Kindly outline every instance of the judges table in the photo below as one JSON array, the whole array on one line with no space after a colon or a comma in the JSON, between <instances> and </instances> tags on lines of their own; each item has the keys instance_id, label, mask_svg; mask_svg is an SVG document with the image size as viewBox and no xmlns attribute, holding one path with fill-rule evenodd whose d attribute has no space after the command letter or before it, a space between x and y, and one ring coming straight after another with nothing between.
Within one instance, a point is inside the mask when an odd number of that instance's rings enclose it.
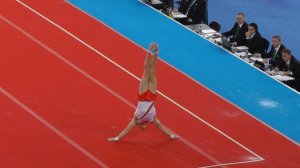
<instances>
[{"instance_id":1,"label":"judges table","mask_svg":"<svg viewBox=\"0 0 300 168\"><path fill-rule=\"evenodd\" d=\"M208 25L204 24L196 24L192 25L186 25L186 27L187 27L194 31L198 33L202 30L212 30Z\"/></svg>"},{"instance_id":2,"label":"judges table","mask_svg":"<svg viewBox=\"0 0 300 168\"><path fill-rule=\"evenodd\" d=\"M294 80L294 78L290 76L284 75L283 72L278 71L274 70L270 70L268 65L265 64L266 61L261 58L253 56L251 53L248 53L248 47L244 46L240 46L236 47L232 46L230 48L230 52L232 52L234 56L235 56L246 62L254 67L255 67L263 71L270 76L275 79L282 82L293 80ZM211 28L208 25L204 24L196 24L192 25L184 25L188 28L196 33L200 36L204 38L205 38L211 42L223 47L222 40L222 35ZM179 12L173 11L167 11L169 16L170 17L175 20L179 22L184 22L187 18L187 16ZM152 6L156 8L160 6L161 6L161 10L163 8L163 4L161 1L157 0L144 0L147 4Z\"/></svg>"},{"instance_id":3,"label":"judges table","mask_svg":"<svg viewBox=\"0 0 300 168\"><path fill-rule=\"evenodd\" d=\"M159 0L144 0L142 1L149 5L159 10L162 9L163 9L164 5L163 2L162 2Z\"/></svg>"},{"instance_id":4,"label":"judges table","mask_svg":"<svg viewBox=\"0 0 300 168\"><path fill-rule=\"evenodd\" d=\"M145 3L149 5L167 15L173 19L180 22L184 22L187 18L187 16L186 15L181 13L181 12L169 10L165 7L164 3L159 0L141 0Z\"/></svg>"},{"instance_id":5,"label":"judges table","mask_svg":"<svg viewBox=\"0 0 300 168\"><path fill-rule=\"evenodd\" d=\"M231 46L230 52L232 52L234 56L235 56L246 62L254 67L255 67L263 71L270 76L275 79L282 82L292 80L294 80L294 78L289 76L284 75L283 72L272 70L269 69L269 65L265 65L265 61L261 58L252 56L252 54L248 52L248 48L245 46L241 46L235 47ZM184 25L188 28L196 33L200 36L210 41L211 42L223 47L222 40L222 35L211 28L208 25L204 24L195 24L193 25ZM187 16L179 12L175 11L167 11L167 15L173 19L179 22L185 21L187 18ZM145 3L159 10L164 8L164 4L159 0L143 0Z\"/></svg>"},{"instance_id":6,"label":"judges table","mask_svg":"<svg viewBox=\"0 0 300 168\"><path fill-rule=\"evenodd\" d=\"M270 69L270 65L265 63L267 61L259 57L254 56L250 53L248 53L248 48L245 46L241 46L237 47L231 47L231 51L233 55L239 58L253 66L263 71L270 76L275 79L282 82L287 81L294 80L294 78L290 76L284 75L284 72L275 70L274 69ZM217 32L205 24L197 24L193 25L186 25L186 27L190 29L196 33L200 36L222 47L223 45L222 46L221 34ZM266 67L261 67L263 65Z\"/></svg>"}]
</instances>

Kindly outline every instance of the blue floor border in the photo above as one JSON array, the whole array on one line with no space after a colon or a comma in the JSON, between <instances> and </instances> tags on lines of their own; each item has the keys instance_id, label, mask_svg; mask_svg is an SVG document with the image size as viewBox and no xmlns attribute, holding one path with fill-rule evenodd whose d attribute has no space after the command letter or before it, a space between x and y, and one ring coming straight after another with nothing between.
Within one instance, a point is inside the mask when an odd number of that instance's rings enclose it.
<instances>
[{"instance_id":1,"label":"blue floor border","mask_svg":"<svg viewBox=\"0 0 300 168\"><path fill-rule=\"evenodd\" d=\"M164 60L226 99L245 110L251 114L296 142L300 144L300 95L262 73L218 47L190 31L136 0L112 0L108 1L100 0L91 0L87 1L81 0L68 0L73 4L94 17L100 20L117 31L146 49L149 42L156 41L160 44L160 57Z\"/></svg>"}]
</instances>

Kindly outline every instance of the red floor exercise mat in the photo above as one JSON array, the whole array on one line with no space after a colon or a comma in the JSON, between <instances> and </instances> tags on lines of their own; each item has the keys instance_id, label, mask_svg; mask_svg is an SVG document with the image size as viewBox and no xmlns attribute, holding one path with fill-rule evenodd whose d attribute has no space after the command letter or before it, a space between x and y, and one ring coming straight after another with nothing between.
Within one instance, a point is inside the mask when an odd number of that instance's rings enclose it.
<instances>
[{"instance_id":1,"label":"red floor exercise mat","mask_svg":"<svg viewBox=\"0 0 300 168\"><path fill-rule=\"evenodd\" d=\"M159 62L157 73L159 85L158 89L174 102L168 100L163 95L159 95L156 105L158 116L168 128L182 136L181 140L171 141L151 124L145 131L136 129L119 143L109 143L105 139L115 135L125 127L132 117L137 99L138 80L131 76L128 72L136 76L141 76L143 63L146 52L142 49L105 26L76 9L65 2L56 1L24 1L28 6L42 14L52 21L51 23L16 1L2 2L1 9L2 13L1 20L1 55L0 59L1 87L7 91L81 147L81 151L34 118L6 95L2 93L1 98L1 107L6 111L1 118L6 125L8 121L17 123L13 127L5 126L13 130L2 132L9 137L19 137L9 141L3 141L1 159L4 167L23 167L32 163L33 167L58 167L63 164L67 167L94 167L100 166L119 167L200 167L235 163L231 167L295 167L299 166L299 147L251 117L236 107L222 99L163 62ZM19 150L23 140L25 148L33 151L29 154ZM117 63L118 67L104 58L101 53ZM20 134L11 134L21 130L25 130ZM43 154L42 150L49 151L47 155ZM258 155L266 160L259 161ZM92 155L87 155L82 151L86 151ZM36 144L38 138L43 138ZM208 122L203 124L202 119ZM251 164L247 161L256 161Z\"/></svg>"}]
</instances>

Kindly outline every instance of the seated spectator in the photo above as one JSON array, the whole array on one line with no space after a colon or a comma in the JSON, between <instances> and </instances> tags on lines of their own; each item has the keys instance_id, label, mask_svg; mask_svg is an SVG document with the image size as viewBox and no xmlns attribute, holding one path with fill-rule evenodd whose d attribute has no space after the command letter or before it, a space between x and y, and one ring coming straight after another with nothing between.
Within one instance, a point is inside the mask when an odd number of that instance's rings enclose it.
<instances>
[{"instance_id":1,"label":"seated spectator","mask_svg":"<svg viewBox=\"0 0 300 168\"><path fill-rule=\"evenodd\" d=\"M179 5L178 11L186 15L187 16L187 20L182 24L198 24L203 23L208 24L207 15L207 0L181 0L180 7Z\"/></svg>"},{"instance_id":2,"label":"seated spectator","mask_svg":"<svg viewBox=\"0 0 300 168\"><path fill-rule=\"evenodd\" d=\"M258 31L258 27L256 23L250 23L248 27L248 31L245 33L246 37L246 41L245 43L248 48L249 48L249 52L253 54L256 53L262 53L264 49L263 48L260 44L261 44L261 40L262 38L259 32Z\"/></svg>"},{"instance_id":3,"label":"seated spectator","mask_svg":"<svg viewBox=\"0 0 300 168\"><path fill-rule=\"evenodd\" d=\"M272 37L272 43L271 50L266 54L264 54L260 57L269 59L269 64L270 64L274 67L278 67L279 64L283 62L282 57L282 50L286 48L281 42L281 40L280 36L276 35Z\"/></svg>"},{"instance_id":4,"label":"seated spectator","mask_svg":"<svg viewBox=\"0 0 300 168\"><path fill-rule=\"evenodd\" d=\"M295 78L295 80L284 82L285 83L291 87L297 90L298 91L300 91L300 63L298 60L297 61L293 55L292 57L291 51L288 49L283 49L282 52L282 56L283 62L280 64L279 69L284 71L284 75L286 75L291 76Z\"/></svg>"},{"instance_id":5,"label":"seated spectator","mask_svg":"<svg viewBox=\"0 0 300 168\"><path fill-rule=\"evenodd\" d=\"M245 45L245 42L246 38L245 34L248 30L248 25L245 21L245 19L244 14L240 12L236 16L236 22L232 28L232 29L226 32L225 32L221 34L227 37L230 37L230 43L233 43L234 46L238 46Z\"/></svg>"}]
</instances>

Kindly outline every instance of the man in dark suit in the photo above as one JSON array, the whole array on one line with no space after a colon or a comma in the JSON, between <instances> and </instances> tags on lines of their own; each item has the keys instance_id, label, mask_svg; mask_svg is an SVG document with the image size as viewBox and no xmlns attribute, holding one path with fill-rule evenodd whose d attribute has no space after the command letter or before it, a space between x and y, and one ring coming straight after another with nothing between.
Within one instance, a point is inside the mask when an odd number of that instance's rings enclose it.
<instances>
[{"instance_id":1,"label":"man in dark suit","mask_svg":"<svg viewBox=\"0 0 300 168\"><path fill-rule=\"evenodd\" d=\"M248 31L245 33L246 37L246 43L245 41L246 46L250 49L248 51L253 54L256 53L263 53L263 46L261 46L262 37L258 31L258 27L256 23L250 23L248 27Z\"/></svg>"},{"instance_id":2,"label":"man in dark suit","mask_svg":"<svg viewBox=\"0 0 300 168\"><path fill-rule=\"evenodd\" d=\"M186 23L185 21L184 24L198 24L203 23L208 24L207 17L207 0L181 0L180 7L179 5L178 11L188 16L187 17Z\"/></svg>"},{"instance_id":3,"label":"man in dark suit","mask_svg":"<svg viewBox=\"0 0 300 168\"><path fill-rule=\"evenodd\" d=\"M270 51L266 54L262 54L261 56L262 58L266 58L269 59L269 64L273 65L271 66L274 67L278 67L280 63L282 63L283 62L282 57L282 50L286 48L281 42L281 40L280 36L276 35L272 37L272 46Z\"/></svg>"},{"instance_id":4,"label":"man in dark suit","mask_svg":"<svg viewBox=\"0 0 300 168\"><path fill-rule=\"evenodd\" d=\"M230 40L231 44L232 42L234 46L238 46L245 45L246 38L245 34L248 30L248 25L245 21L245 17L243 13L238 13L236 17L236 22L232 28L232 29L226 32L225 32L221 34L227 37L231 37Z\"/></svg>"},{"instance_id":5,"label":"man in dark suit","mask_svg":"<svg viewBox=\"0 0 300 168\"><path fill-rule=\"evenodd\" d=\"M300 63L298 60L297 61L293 55L292 57L291 51L288 49L283 49L282 52L282 56L283 62L280 64L279 69L284 71L284 75L286 75L294 77L295 79L291 81L287 81L283 83L285 83L291 87L297 90L298 91L300 91Z\"/></svg>"},{"instance_id":6,"label":"man in dark suit","mask_svg":"<svg viewBox=\"0 0 300 168\"><path fill-rule=\"evenodd\" d=\"M178 11L184 14L186 14L188 8L190 3L192 0L181 0L178 8Z\"/></svg>"},{"instance_id":7,"label":"man in dark suit","mask_svg":"<svg viewBox=\"0 0 300 168\"><path fill-rule=\"evenodd\" d=\"M165 8L171 8L173 11L174 7L174 0L159 0L164 4Z\"/></svg>"}]
</instances>

